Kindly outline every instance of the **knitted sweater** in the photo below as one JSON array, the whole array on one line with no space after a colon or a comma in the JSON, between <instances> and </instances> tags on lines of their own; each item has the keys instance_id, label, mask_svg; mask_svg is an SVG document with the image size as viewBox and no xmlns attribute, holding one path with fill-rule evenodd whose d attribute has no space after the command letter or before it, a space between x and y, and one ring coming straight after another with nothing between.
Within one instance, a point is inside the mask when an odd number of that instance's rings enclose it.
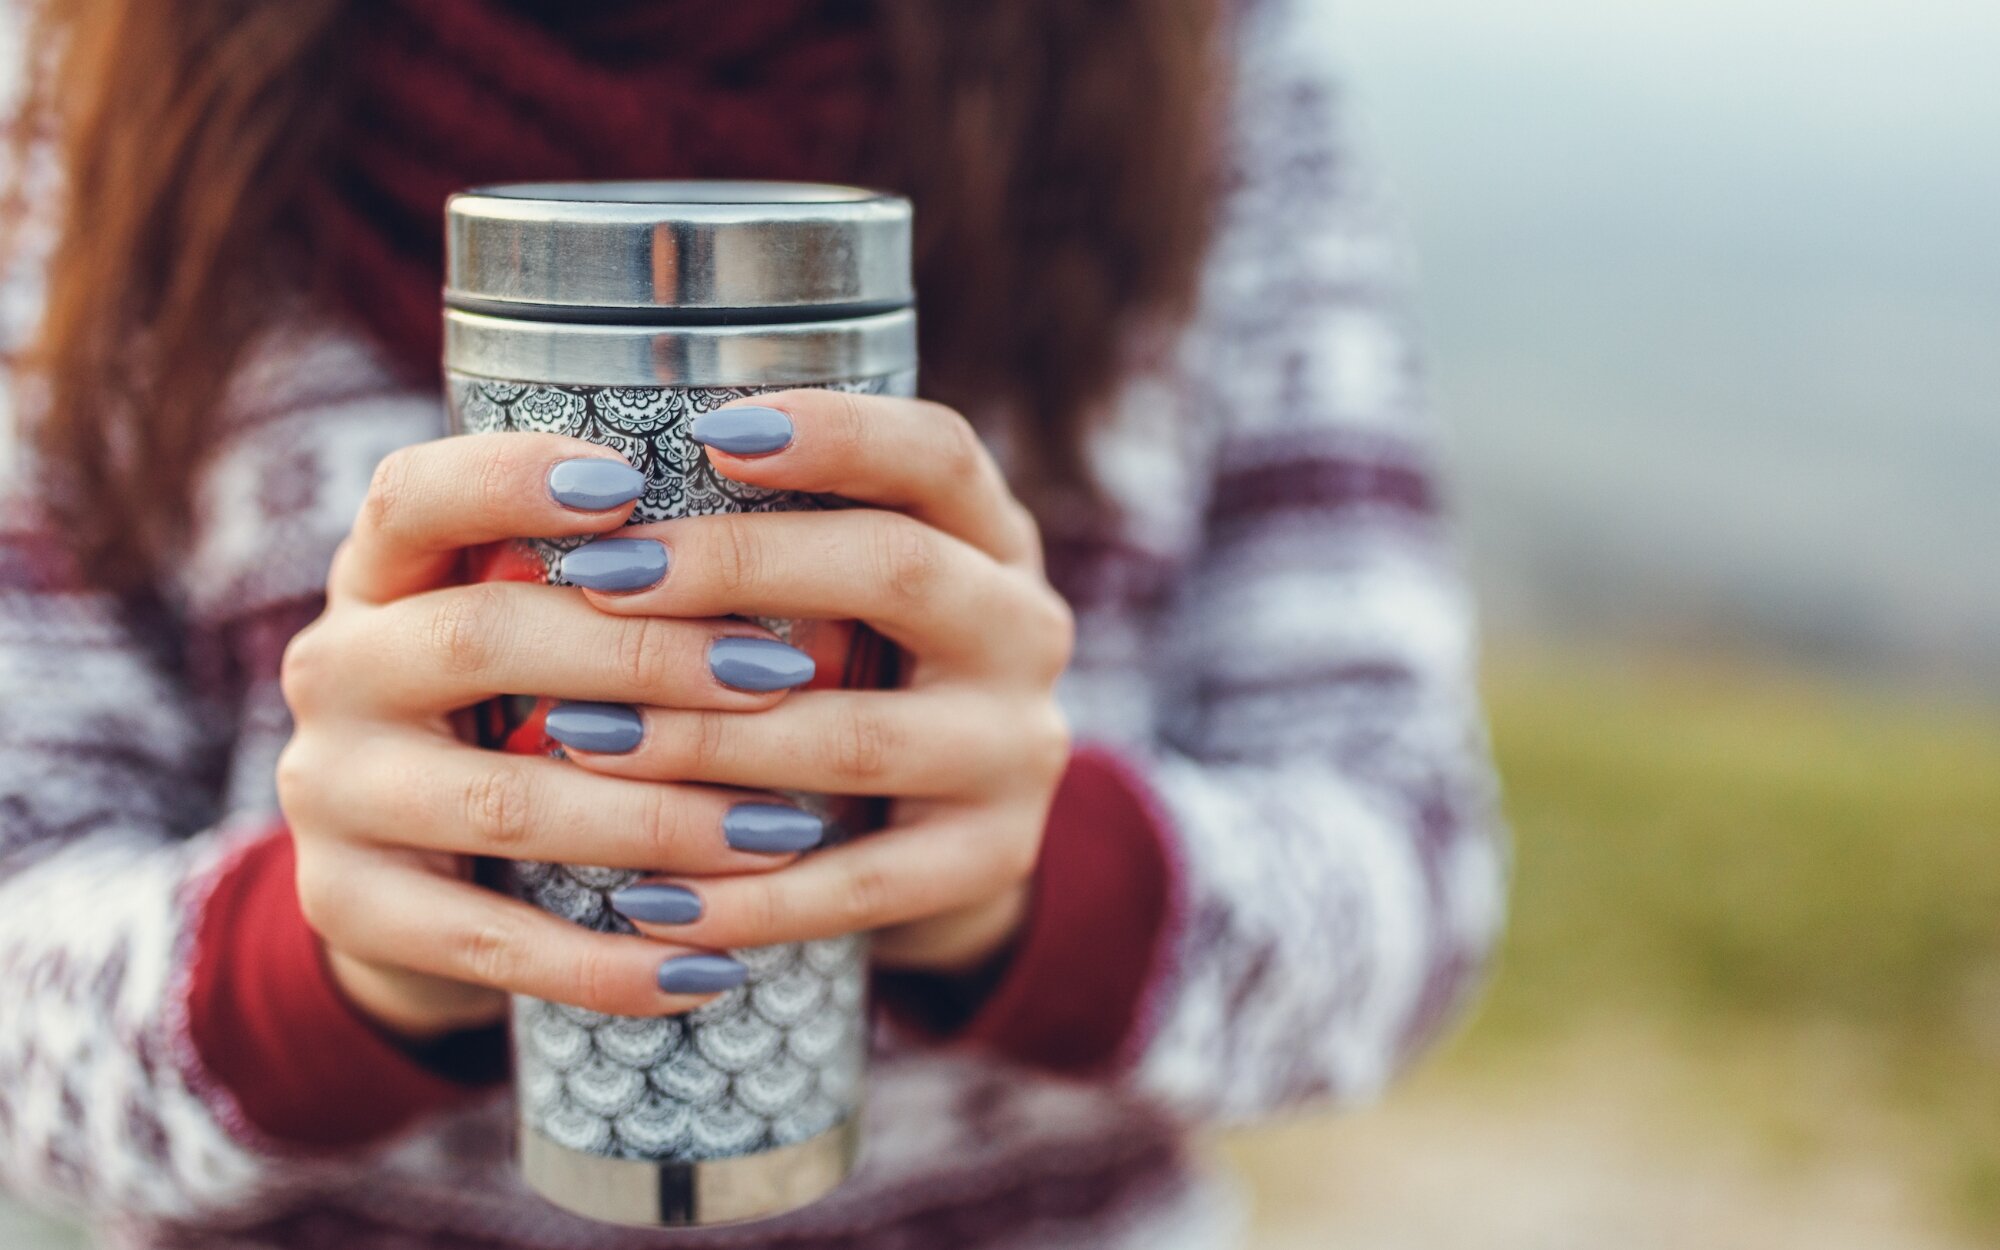
<instances>
[{"instance_id":1,"label":"knitted sweater","mask_svg":"<svg viewBox=\"0 0 2000 1250\"><path fill-rule=\"evenodd\" d=\"M1238 26L1230 185L1199 311L1170 350L1128 384L1093 463L1117 509L1045 517L1051 578L1077 611L1080 643L1060 692L1081 744L1051 817L1027 930L999 984L950 1029L880 1028L859 1173L831 1198L778 1220L727 1230L662 1235L594 1224L545 1206L512 1177L506 1085L450 1078L378 1036L339 996L297 908L271 777L289 722L275 679L284 642L317 612L326 568L381 455L442 431L440 395L401 387L363 340L327 319L274 330L239 377L199 484L193 540L153 595L115 598L91 588L38 518L34 467L18 457L0 534L0 1184L32 1201L86 1215L115 1245L168 1247L1217 1246L1231 1242L1234 1209L1182 1148L1191 1127L1374 1094L1464 1002L1501 921L1504 862L1474 691L1470 616L1440 513L1430 443L1379 194L1344 147L1318 5L1271 0ZM33 264L8 277L2 332L16 344L37 313Z\"/></svg>"}]
</instances>

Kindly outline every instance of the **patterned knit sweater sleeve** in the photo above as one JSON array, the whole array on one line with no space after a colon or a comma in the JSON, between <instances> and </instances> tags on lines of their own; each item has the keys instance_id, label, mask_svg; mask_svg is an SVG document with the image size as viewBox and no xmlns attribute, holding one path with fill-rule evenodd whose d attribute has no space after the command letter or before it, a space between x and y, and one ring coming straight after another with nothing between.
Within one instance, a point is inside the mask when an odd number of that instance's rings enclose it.
<instances>
[{"instance_id":1,"label":"patterned knit sweater sleeve","mask_svg":"<svg viewBox=\"0 0 2000 1250\"><path fill-rule=\"evenodd\" d=\"M1254 12L1244 33L1235 183L1213 264L1209 311L1190 353L1188 393L1219 423L1201 552L1158 622L1160 730L1140 763L1171 829L1183 885L1167 967L1134 1054L1137 1081L1178 1106L1204 1115L1251 1116L1312 1096L1369 1097L1463 1004L1500 925L1504 870L1473 666L1472 612L1439 513L1432 445L1397 287L1398 247L1376 188L1342 141L1325 6L1302 0Z\"/></svg>"},{"instance_id":2,"label":"patterned knit sweater sleeve","mask_svg":"<svg viewBox=\"0 0 2000 1250\"><path fill-rule=\"evenodd\" d=\"M382 1141L431 1112L475 1096L476 1089L432 1072L373 1031L334 990L291 893L288 840L273 834L268 774L284 718L273 680L282 643L316 611L311 596L287 596L211 630L187 631L182 614L92 588L78 573L20 474L0 503L0 767L0 1151L0 1188L50 1208L106 1218L199 1222L246 1214L310 1176L322 1159ZM267 1131L292 1119L310 1122L310 1133ZM280 1102L307 1100L304 1115ZM259 1103L248 1090L276 1091Z\"/></svg>"},{"instance_id":3,"label":"patterned knit sweater sleeve","mask_svg":"<svg viewBox=\"0 0 2000 1250\"><path fill-rule=\"evenodd\" d=\"M188 837L214 820L225 744L213 727L225 721L188 697L159 614L82 587L18 491L7 502L0 542L0 745L0 983L8 988L0 1019L0 1178L9 1190L59 1206L178 1215L237 1201L253 1169L199 1093L201 1078L177 1003L187 947L185 920L235 839L223 828Z\"/></svg>"},{"instance_id":4,"label":"patterned knit sweater sleeve","mask_svg":"<svg viewBox=\"0 0 2000 1250\"><path fill-rule=\"evenodd\" d=\"M41 1205L131 1226L244 1220L325 1180L439 1112L480 1099L494 1075L489 1037L419 1059L384 1037L341 996L295 900L289 838L279 826L271 777L290 724L277 684L285 643L318 612L327 562L373 466L386 452L435 430L436 401L406 392L347 339L274 329L225 404L229 430L197 481L197 511L206 519L159 593L113 595L93 586L50 524L33 463L18 463L0 491L0 743L0 1161L0 1188ZM35 302L34 275L14 275L0 295L6 322Z\"/></svg>"},{"instance_id":5,"label":"patterned knit sweater sleeve","mask_svg":"<svg viewBox=\"0 0 2000 1250\"><path fill-rule=\"evenodd\" d=\"M1323 6L1300 0L1261 0L1244 6L1228 188L1201 308L1161 386L1136 388L1127 406L1175 411L1173 422L1132 421L1098 460L1111 486L1128 473L1129 539L1065 589L1078 611L1080 648L1067 699L1084 741L1051 816L1027 935L965 1034L1018 1059L1125 1083L1191 1120L1241 1120L1309 1100L1365 1101L1450 1021L1475 987L1502 918L1506 859L1476 692L1472 614L1440 511L1433 443L1399 290L1400 247L1379 192L1344 141ZM1147 499L1206 499L1148 592L1144 548L1187 518L1177 503L1147 515ZM1160 463L1199 465L1177 486ZM1197 445L1177 456L1161 446L1190 436ZM1114 567L1142 588L1119 594ZM1052 541L1051 570L1069 562Z\"/></svg>"},{"instance_id":6,"label":"patterned knit sweater sleeve","mask_svg":"<svg viewBox=\"0 0 2000 1250\"><path fill-rule=\"evenodd\" d=\"M179 623L157 600L115 596L91 589L51 529L8 411L0 410L0 732L0 1178L0 1190L55 1210L186 1218L240 1205L255 1189L261 1168L233 1132L191 1043L184 1004L193 917L219 871L257 831L219 819L236 710L192 694ZM0 394L17 396L10 365L41 310L44 264L60 197L51 151L37 144L26 165L3 170L29 210L15 227L0 290ZM0 36L17 58L26 46L24 4L0 4ZM3 67L10 110L24 73L18 62Z\"/></svg>"}]
</instances>

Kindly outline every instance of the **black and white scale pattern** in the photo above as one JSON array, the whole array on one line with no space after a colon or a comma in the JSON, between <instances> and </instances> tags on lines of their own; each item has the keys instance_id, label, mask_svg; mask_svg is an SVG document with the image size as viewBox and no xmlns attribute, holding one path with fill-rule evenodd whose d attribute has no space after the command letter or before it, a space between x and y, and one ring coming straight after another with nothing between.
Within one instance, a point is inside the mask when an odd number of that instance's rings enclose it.
<instances>
[{"instance_id":1,"label":"black and white scale pattern","mask_svg":"<svg viewBox=\"0 0 2000 1250\"><path fill-rule=\"evenodd\" d=\"M701 1160L746 1154L805 1140L836 1126L858 1107L866 1058L864 937L845 938L735 952L752 970L748 983L685 1017L631 1020L525 998L515 1000L514 1029L520 1121L568 1148L599 1155L650 1160ZM632 875L533 864L522 868L517 883L537 903L569 896L585 910L598 910L602 882Z\"/></svg>"},{"instance_id":2,"label":"black and white scale pattern","mask_svg":"<svg viewBox=\"0 0 2000 1250\"><path fill-rule=\"evenodd\" d=\"M521 1124L568 1148L603 1156L658 1161L704 1160L758 1152L812 1138L858 1110L866 1061L866 938L851 936L809 943L731 952L751 969L746 985L683 1017L632 1020L526 998L515 1001L513 1039ZM564 434L614 448L647 474L647 489L633 516L637 523L737 511L823 507L813 497L749 487L717 476L687 432L693 416L751 392L735 388L629 388L524 384L451 374L448 391L456 427L466 432L540 431ZM513 865L508 888L543 909L598 931L632 932L631 926L608 905L609 894L641 875L629 870L537 863ZM914 394L915 374L906 372L836 385L865 393ZM577 540L529 542L548 569ZM793 797L825 817L827 810L813 795ZM765 621L783 637L790 622Z\"/></svg>"}]
</instances>

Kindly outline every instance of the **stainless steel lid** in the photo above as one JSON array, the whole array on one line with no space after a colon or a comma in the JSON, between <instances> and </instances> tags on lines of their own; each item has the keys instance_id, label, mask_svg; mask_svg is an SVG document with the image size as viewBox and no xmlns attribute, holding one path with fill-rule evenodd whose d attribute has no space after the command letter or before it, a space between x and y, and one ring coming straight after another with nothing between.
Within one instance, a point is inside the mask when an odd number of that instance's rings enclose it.
<instances>
[{"instance_id":1,"label":"stainless steel lid","mask_svg":"<svg viewBox=\"0 0 2000 1250\"><path fill-rule=\"evenodd\" d=\"M448 309L445 314L445 363L452 371L489 378L558 385L783 387L821 385L830 381L878 377L913 369L918 365L915 310L905 309L832 320L795 320L782 324L582 324Z\"/></svg>"},{"instance_id":2,"label":"stainless steel lid","mask_svg":"<svg viewBox=\"0 0 2000 1250\"><path fill-rule=\"evenodd\" d=\"M804 183L659 181L655 182L531 183L489 186L453 195L447 203L446 304L453 309L512 318L583 323L715 325L832 320L881 313L911 305L911 206L904 198L853 187Z\"/></svg>"}]
</instances>

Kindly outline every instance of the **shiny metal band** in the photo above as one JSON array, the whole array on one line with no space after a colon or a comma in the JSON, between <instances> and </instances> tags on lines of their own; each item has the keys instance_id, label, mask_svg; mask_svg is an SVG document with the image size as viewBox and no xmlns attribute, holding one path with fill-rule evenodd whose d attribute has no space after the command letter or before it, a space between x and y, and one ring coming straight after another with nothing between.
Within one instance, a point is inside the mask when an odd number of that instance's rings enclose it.
<instances>
[{"instance_id":1,"label":"shiny metal band","mask_svg":"<svg viewBox=\"0 0 2000 1250\"><path fill-rule=\"evenodd\" d=\"M844 320L756 326L687 326L601 325L534 321L455 310L445 313L445 366L456 372L493 379L565 385L769 387L824 384L827 380L876 377L912 369L917 363L915 311L904 309Z\"/></svg>"},{"instance_id":2,"label":"shiny metal band","mask_svg":"<svg viewBox=\"0 0 2000 1250\"><path fill-rule=\"evenodd\" d=\"M704 1161L651 1161L609 1158L567 1149L524 1125L520 1130L519 1153L521 1175L530 1188L556 1205L597 1220L647 1227L706 1226L769 1217L809 1204L835 1189L853 1168L858 1154L860 1135L858 1112L828 1131L795 1144L748 1155Z\"/></svg>"},{"instance_id":3,"label":"shiny metal band","mask_svg":"<svg viewBox=\"0 0 2000 1250\"><path fill-rule=\"evenodd\" d=\"M820 308L863 310L910 305L911 203L902 197L845 186L765 182L658 181L515 184L477 188L451 197L447 204L446 305L489 312L520 305L521 315L558 320L617 320L604 314L630 309L632 323L662 312L681 322L700 320L701 310L726 310L737 320L802 320L782 313ZM756 309L780 316L746 316Z\"/></svg>"}]
</instances>

